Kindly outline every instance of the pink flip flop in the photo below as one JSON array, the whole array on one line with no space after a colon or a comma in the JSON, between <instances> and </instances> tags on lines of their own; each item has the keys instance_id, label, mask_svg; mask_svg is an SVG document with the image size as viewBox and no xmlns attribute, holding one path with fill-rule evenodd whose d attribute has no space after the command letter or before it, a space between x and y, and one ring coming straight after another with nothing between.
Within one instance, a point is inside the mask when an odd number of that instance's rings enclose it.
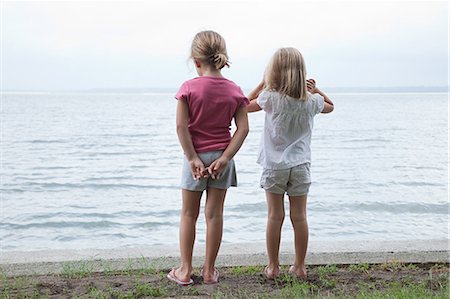
<instances>
[{"instance_id":1,"label":"pink flip flop","mask_svg":"<svg viewBox=\"0 0 450 299\"><path fill-rule=\"evenodd\" d=\"M218 272L217 268L214 268L213 279L209 280L207 280L203 279L203 283L206 284L217 284L220 276L219 270ZM201 275L203 278L203 270L201 270Z\"/></svg>"},{"instance_id":2,"label":"pink flip flop","mask_svg":"<svg viewBox=\"0 0 450 299\"><path fill-rule=\"evenodd\" d=\"M182 281L176 277L175 272L176 269L174 268L167 274L167 278L172 281L176 283L181 286L185 286L192 285L194 283L192 279L191 279L188 281Z\"/></svg>"}]
</instances>

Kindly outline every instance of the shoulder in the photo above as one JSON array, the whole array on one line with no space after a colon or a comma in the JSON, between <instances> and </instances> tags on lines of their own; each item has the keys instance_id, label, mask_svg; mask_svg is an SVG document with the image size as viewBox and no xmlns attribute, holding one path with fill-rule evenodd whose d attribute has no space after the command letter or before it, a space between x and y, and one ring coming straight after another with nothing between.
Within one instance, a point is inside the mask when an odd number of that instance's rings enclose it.
<instances>
[{"instance_id":1,"label":"shoulder","mask_svg":"<svg viewBox=\"0 0 450 299\"><path fill-rule=\"evenodd\" d=\"M271 90L264 89L259 95L256 101L259 106L264 110L267 111L272 106L271 102L277 98L279 97L279 93L275 91Z\"/></svg>"},{"instance_id":2,"label":"shoulder","mask_svg":"<svg viewBox=\"0 0 450 299\"><path fill-rule=\"evenodd\" d=\"M259 98L267 100L274 100L281 99L282 96L278 91L265 89L259 94L258 98Z\"/></svg>"},{"instance_id":3,"label":"shoulder","mask_svg":"<svg viewBox=\"0 0 450 299\"><path fill-rule=\"evenodd\" d=\"M187 80L182 83L180 88L189 89L189 87L193 85L194 83L195 85L196 79L197 78L195 78Z\"/></svg>"},{"instance_id":4,"label":"shoulder","mask_svg":"<svg viewBox=\"0 0 450 299\"><path fill-rule=\"evenodd\" d=\"M222 78L224 83L228 86L227 87L233 90L235 90L242 93L242 90L240 86L233 81L229 79L225 78Z\"/></svg>"},{"instance_id":5,"label":"shoulder","mask_svg":"<svg viewBox=\"0 0 450 299\"><path fill-rule=\"evenodd\" d=\"M309 94L308 98L308 102L309 101L313 104L318 105L316 104L320 104L324 102L324 97L319 94L315 93L317 94Z\"/></svg>"},{"instance_id":6,"label":"shoulder","mask_svg":"<svg viewBox=\"0 0 450 299\"><path fill-rule=\"evenodd\" d=\"M193 79L191 79L183 82L178 90L178 91L175 96L176 99L181 100L188 100L190 96L191 90L191 84Z\"/></svg>"},{"instance_id":7,"label":"shoulder","mask_svg":"<svg viewBox=\"0 0 450 299\"><path fill-rule=\"evenodd\" d=\"M317 114L321 112L323 109L325 103L324 101L324 97L319 94L315 93L317 94L309 94L308 101L310 104L310 109L313 114Z\"/></svg>"}]
</instances>

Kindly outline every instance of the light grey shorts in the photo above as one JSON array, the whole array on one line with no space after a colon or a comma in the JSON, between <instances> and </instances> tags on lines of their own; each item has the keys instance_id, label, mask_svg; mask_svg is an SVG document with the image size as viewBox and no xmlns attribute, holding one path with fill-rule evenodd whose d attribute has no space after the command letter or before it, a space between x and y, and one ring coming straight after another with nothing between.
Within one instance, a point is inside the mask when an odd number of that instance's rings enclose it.
<instances>
[{"instance_id":1,"label":"light grey shorts","mask_svg":"<svg viewBox=\"0 0 450 299\"><path fill-rule=\"evenodd\" d=\"M237 186L237 182L235 166L233 158L230 160L226 168L218 179L213 179L210 177L204 179L198 180L193 180L191 169L189 163L184 156L181 180L181 188L186 189L192 191L203 191L209 188L227 189L231 186ZM198 153L199 158L203 162L205 167L207 167L222 155L223 151L212 151L210 152Z\"/></svg>"},{"instance_id":2,"label":"light grey shorts","mask_svg":"<svg viewBox=\"0 0 450 299\"><path fill-rule=\"evenodd\" d=\"M285 192L290 196L298 196L308 194L309 188L311 184L310 169L310 163L304 163L288 169L277 170L269 169L264 169L262 174L260 183L262 188L269 192L277 194L284 194Z\"/></svg>"}]
</instances>

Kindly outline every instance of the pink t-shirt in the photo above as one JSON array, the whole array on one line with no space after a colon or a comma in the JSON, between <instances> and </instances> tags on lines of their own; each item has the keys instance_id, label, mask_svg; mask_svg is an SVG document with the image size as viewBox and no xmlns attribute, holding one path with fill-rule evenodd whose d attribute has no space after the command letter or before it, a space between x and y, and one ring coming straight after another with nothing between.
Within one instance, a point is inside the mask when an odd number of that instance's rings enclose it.
<instances>
[{"instance_id":1,"label":"pink t-shirt","mask_svg":"<svg viewBox=\"0 0 450 299\"><path fill-rule=\"evenodd\" d=\"M196 152L205 152L225 149L228 145L231 139L230 129L231 122L238 108L247 106L249 102L240 88L233 82L225 78L205 76L201 76L184 82L177 93L175 98L186 102L189 110L189 121L188 126L192 141Z\"/></svg>"}]
</instances>

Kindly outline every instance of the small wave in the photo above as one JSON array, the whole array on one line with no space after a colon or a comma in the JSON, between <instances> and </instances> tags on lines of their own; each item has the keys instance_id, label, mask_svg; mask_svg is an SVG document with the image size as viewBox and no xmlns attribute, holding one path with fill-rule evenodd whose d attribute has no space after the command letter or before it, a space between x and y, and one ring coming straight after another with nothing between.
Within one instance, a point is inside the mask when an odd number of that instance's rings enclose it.
<instances>
[{"instance_id":1,"label":"small wave","mask_svg":"<svg viewBox=\"0 0 450 299\"><path fill-rule=\"evenodd\" d=\"M122 225L122 224L114 222L102 220L103 221L90 221L86 222L80 221L65 221L43 222L37 222L24 224L12 223L0 223L0 227L4 227L6 229L23 230L37 228L58 228L62 229L69 228L86 229L110 228Z\"/></svg>"},{"instance_id":2,"label":"small wave","mask_svg":"<svg viewBox=\"0 0 450 299\"><path fill-rule=\"evenodd\" d=\"M102 219L111 218L118 218L118 215L115 213L97 213L99 212L90 213L82 212L84 213L70 212L56 212L52 213L49 213L33 214L29 216L34 220L44 219L48 219L57 217L70 218L70 217L77 218L104 218Z\"/></svg>"},{"instance_id":3,"label":"small wave","mask_svg":"<svg viewBox=\"0 0 450 299\"><path fill-rule=\"evenodd\" d=\"M173 226L174 224L175 223L166 221L164 222L152 221L150 222L136 223L132 225L132 228L136 229L141 228L159 228L162 226Z\"/></svg>"},{"instance_id":4,"label":"small wave","mask_svg":"<svg viewBox=\"0 0 450 299\"><path fill-rule=\"evenodd\" d=\"M128 184L95 184L91 183L85 184L63 183L43 183L31 182L27 182L22 184L26 187L35 187L44 191L60 190L79 189L179 189L179 186L161 185L150 185Z\"/></svg>"},{"instance_id":5,"label":"small wave","mask_svg":"<svg viewBox=\"0 0 450 299\"><path fill-rule=\"evenodd\" d=\"M249 212L253 212L257 213L263 211L265 212L267 210L266 203L264 202L257 202L259 203L245 204L239 204L235 206L227 207L227 211L238 212L243 212L247 213Z\"/></svg>"},{"instance_id":6,"label":"small wave","mask_svg":"<svg viewBox=\"0 0 450 299\"><path fill-rule=\"evenodd\" d=\"M63 170L72 169L75 167L67 166L49 166L43 167L41 166L38 166L29 168L31 170Z\"/></svg>"},{"instance_id":7,"label":"small wave","mask_svg":"<svg viewBox=\"0 0 450 299\"><path fill-rule=\"evenodd\" d=\"M67 143L67 141L65 140L58 140L60 139L55 140L37 139L33 140L29 140L28 142L34 144L58 144Z\"/></svg>"},{"instance_id":8,"label":"small wave","mask_svg":"<svg viewBox=\"0 0 450 299\"><path fill-rule=\"evenodd\" d=\"M395 214L405 213L420 214L438 214L442 215L448 213L450 206L448 203L439 204L419 203L379 203L381 202L369 203L366 202L362 203L356 203L324 204L319 205L312 202L308 207L313 211L327 212L344 210L358 212L364 211L365 212L385 212Z\"/></svg>"},{"instance_id":9,"label":"small wave","mask_svg":"<svg viewBox=\"0 0 450 299\"><path fill-rule=\"evenodd\" d=\"M445 184L437 183L422 181L392 181L387 184L392 184L406 186L410 187L410 186L414 187L429 186L445 186Z\"/></svg>"},{"instance_id":10,"label":"small wave","mask_svg":"<svg viewBox=\"0 0 450 299\"><path fill-rule=\"evenodd\" d=\"M108 176L102 177L94 177L83 180L83 182L93 182L100 181L117 180L128 180L133 179L131 180L136 180L140 179L147 180L150 178L146 177L135 177L128 175L130 176L125 176L107 177Z\"/></svg>"},{"instance_id":11,"label":"small wave","mask_svg":"<svg viewBox=\"0 0 450 299\"><path fill-rule=\"evenodd\" d=\"M444 171L445 169L444 167L440 167L424 166L412 166L398 165L394 165L393 168L396 169L414 170L433 170Z\"/></svg>"},{"instance_id":12,"label":"small wave","mask_svg":"<svg viewBox=\"0 0 450 299\"><path fill-rule=\"evenodd\" d=\"M373 142L384 143L388 143L392 141L386 139L380 138L363 138L361 139L355 138L353 139L349 139L340 141L343 143L362 143Z\"/></svg>"}]
</instances>

